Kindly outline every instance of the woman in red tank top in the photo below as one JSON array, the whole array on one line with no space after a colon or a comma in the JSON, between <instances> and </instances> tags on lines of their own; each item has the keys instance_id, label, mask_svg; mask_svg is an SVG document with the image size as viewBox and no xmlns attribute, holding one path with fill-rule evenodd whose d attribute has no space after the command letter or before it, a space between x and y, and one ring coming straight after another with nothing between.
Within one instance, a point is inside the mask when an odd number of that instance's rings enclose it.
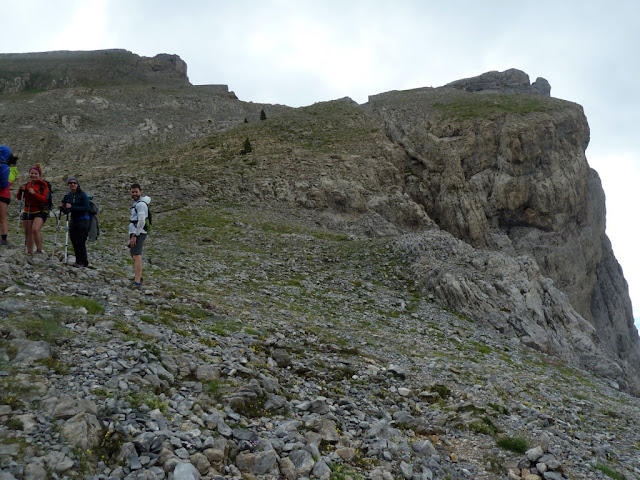
<instances>
[{"instance_id":1,"label":"woman in red tank top","mask_svg":"<svg viewBox=\"0 0 640 480\"><path fill-rule=\"evenodd\" d=\"M49 185L42 178L42 169L40 164L37 164L29 170L30 181L21 186L16 196L18 200L24 200L24 207L22 215L23 230L25 234L27 251L28 254L33 254L34 244L35 244L37 254L42 254L43 239L41 229L49 215L48 206Z\"/></svg>"}]
</instances>

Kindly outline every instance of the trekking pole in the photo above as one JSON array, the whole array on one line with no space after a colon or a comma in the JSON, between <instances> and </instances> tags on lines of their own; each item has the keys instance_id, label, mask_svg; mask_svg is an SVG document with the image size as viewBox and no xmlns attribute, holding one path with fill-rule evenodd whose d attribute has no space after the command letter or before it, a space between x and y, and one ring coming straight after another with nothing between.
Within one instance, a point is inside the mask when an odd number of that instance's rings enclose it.
<instances>
[{"instance_id":1,"label":"trekking pole","mask_svg":"<svg viewBox=\"0 0 640 480\"><path fill-rule=\"evenodd\" d=\"M23 194L21 199L20 202L18 214L18 224L17 233L21 232L20 231L22 216L23 211L23 207L24 205L26 209L26 201L25 203L26 195L26 190L27 189L23 190ZM26 187L26 183L22 185L22 187Z\"/></svg>"},{"instance_id":2,"label":"trekking pole","mask_svg":"<svg viewBox=\"0 0 640 480\"><path fill-rule=\"evenodd\" d=\"M17 217L18 222L17 227L17 232L19 232L20 231L21 219L22 214L23 200L21 199L18 212L18 219Z\"/></svg>"},{"instance_id":3,"label":"trekking pole","mask_svg":"<svg viewBox=\"0 0 640 480\"><path fill-rule=\"evenodd\" d=\"M57 239L62 211L62 207L60 207L59 215L57 217L55 213L56 212L53 212L56 219L56 229L54 237L54 244L53 251L51 256L55 258L55 252L57 245Z\"/></svg>"},{"instance_id":4,"label":"trekking pole","mask_svg":"<svg viewBox=\"0 0 640 480\"><path fill-rule=\"evenodd\" d=\"M68 255L68 249L69 229L69 213L67 213L66 216L66 227L65 246L65 250L64 261L65 265L67 263Z\"/></svg>"},{"instance_id":5,"label":"trekking pole","mask_svg":"<svg viewBox=\"0 0 640 480\"><path fill-rule=\"evenodd\" d=\"M25 189L23 197L25 200L25 212L26 218L30 218L31 216L31 203L26 201L27 196L26 198L27 193L26 186L28 184L25 184ZM24 244L25 252L29 253L28 252L27 242L27 238L29 234L30 228L29 221L28 219L25 227L24 230L25 237Z\"/></svg>"}]
</instances>

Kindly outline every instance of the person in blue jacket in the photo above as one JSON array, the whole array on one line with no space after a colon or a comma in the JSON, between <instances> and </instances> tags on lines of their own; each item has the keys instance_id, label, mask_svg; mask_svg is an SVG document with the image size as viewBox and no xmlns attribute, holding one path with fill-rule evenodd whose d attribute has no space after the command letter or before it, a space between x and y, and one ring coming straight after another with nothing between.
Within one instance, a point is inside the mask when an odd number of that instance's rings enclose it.
<instances>
[{"instance_id":1,"label":"person in blue jacket","mask_svg":"<svg viewBox=\"0 0 640 480\"><path fill-rule=\"evenodd\" d=\"M15 165L18 159L12 154L10 149L6 145L1 145L0 148L0 230L1 238L0 243L3 247L8 245L7 237L9 228L8 227L7 212L11 199L10 188L12 183L17 177L17 169Z\"/></svg>"},{"instance_id":2,"label":"person in blue jacket","mask_svg":"<svg viewBox=\"0 0 640 480\"><path fill-rule=\"evenodd\" d=\"M63 213L70 214L69 231L69 235L74 249L76 260L75 267L86 267L89 265L87 256L86 243L90 226L90 219L89 212L90 204L88 196L81 189L77 178L72 176L66 181L70 191L64 197L60 205Z\"/></svg>"}]
</instances>

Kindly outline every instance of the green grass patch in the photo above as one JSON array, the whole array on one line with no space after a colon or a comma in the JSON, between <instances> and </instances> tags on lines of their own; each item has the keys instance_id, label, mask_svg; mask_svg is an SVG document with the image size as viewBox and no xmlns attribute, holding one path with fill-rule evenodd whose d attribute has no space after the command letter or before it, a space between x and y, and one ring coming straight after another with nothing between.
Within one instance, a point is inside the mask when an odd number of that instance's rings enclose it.
<instances>
[{"instance_id":1,"label":"green grass patch","mask_svg":"<svg viewBox=\"0 0 640 480\"><path fill-rule=\"evenodd\" d=\"M481 353L482 354L488 354L494 351L493 350L493 349L487 345L479 342L472 342L472 344L477 352Z\"/></svg>"},{"instance_id":2,"label":"green grass patch","mask_svg":"<svg viewBox=\"0 0 640 480\"><path fill-rule=\"evenodd\" d=\"M606 475L611 478L617 480L624 480L625 476L612 468L605 464L597 463L593 465L594 469L598 470Z\"/></svg>"},{"instance_id":3,"label":"green grass patch","mask_svg":"<svg viewBox=\"0 0 640 480\"><path fill-rule=\"evenodd\" d=\"M433 106L438 113L443 117L458 120L481 119L493 119L502 117L508 114L519 114L523 115L536 112L547 112L553 110L553 105L546 97L529 95L510 95L488 94L481 95L471 94L454 97L451 101L444 103L435 103Z\"/></svg>"},{"instance_id":4,"label":"green grass patch","mask_svg":"<svg viewBox=\"0 0 640 480\"><path fill-rule=\"evenodd\" d=\"M184 315L194 319L204 320L210 313L200 307L188 305L181 304L177 304L172 306L170 312L175 315Z\"/></svg>"},{"instance_id":5,"label":"green grass patch","mask_svg":"<svg viewBox=\"0 0 640 480\"><path fill-rule=\"evenodd\" d=\"M6 421L5 426L10 430L18 431L19 430L23 430L24 428L22 421L16 418L11 418Z\"/></svg>"},{"instance_id":6,"label":"green grass patch","mask_svg":"<svg viewBox=\"0 0 640 480\"><path fill-rule=\"evenodd\" d=\"M330 476L330 480L364 480L366 477L359 473L351 467L340 463L333 463L330 467L331 472Z\"/></svg>"},{"instance_id":7,"label":"green grass patch","mask_svg":"<svg viewBox=\"0 0 640 480\"><path fill-rule=\"evenodd\" d=\"M487 405L492 409L497 412L503 415L509 415L510 411L505 407L504 406L493 403L488 403Z\"/></svg>"},{"instance_id":8,"label":"green grass patch","mask_svg":"<svg viewBox=\"0 0 640 480\"><path fill-rule=\"evenodd\" d=\"M488 435L493 436L498 433L498 429L488 417L483 417L469 424L469 430L475 433L479 434L479 433Z\"/></svg>"},{"instance_id":9,"label":"green grass patch","mask_svg":"<svg viewBox=\"0 0 640 480\"><path fill-rule=\"evenodd\" d=\"M522 437L514 437L506 436L498 439L496 443L499 448L517 453L524 454L529 448L528 443L526 439Z\"/></svg>"},{"instance_id":10,"label":"green grass patch","mask_svg":"<svg viewBox=\"0 0 640 480\"><path fill-rule=\"evenodd\" d=\"M0 380L0 404L5 405L9 405L14 411L23 407L23 401L22 399L27 397L34 391L34 387L31 386L10 377L6 377L1 379Z\"/></svg>"},{"instance_id":11,"label":"green grass patch","mask_svg":"<svg viewBox=\"0 0 640 480\"><path fill-rule=\"evenodd\" d=\"M222 399L227 385L224 381L217 379L203 382L202 386L204 392L210 395L214 398L215 401L220 402Z\"/></svg>"},{"instance_id":12,"label":"green grass patch","mask_svg":"<svg viewBox=\"0 0 640 480\"><path fill-rule=\"evenodd\" d=\"M245 326L241 323L236 321L229 321L218 319L214 319L209 321L205 326L204 324L204 329L216 335L227 336L233 333L240 331Z\"/></svg>"},{"instance_id":13,"label":"green grass patch","mask_svg":"<svg viewBox=\"0 0 640 480\"><path fill-rule=\"evenodd\" d=\"M600 410L602 411L600 412L604 415L614 418L620 418L620 416L616 411L609 409Z\"/></svg>"},{"instance_id":14,"label":"green grass patch","mask_svg":"<svg viewBox=\"0 0 640 480\"><path fill-rule=\"evenodd\" d=\"M441 384L437 384L430 387L429 391L436 393L440 396L441 399L446 399L451 395L451 391L450 388L445 385Z\"/></svg>"},{"instance_id":15,"label":"green grass patch","mask_svg":"<svg viewBox=\"0 0 640 480\"><path fill-rule=\"evenodd\" d=\"M104 313L105 309L103 305L96 301L91 299L79 297L53 296L50 300L60 303L73 307L83 307L87 310L89 314L93 315L100 314Z\"/></svg>"},{"instance_id":16,"label":"green grass patch","mask_svg":"<svg viewBox=\"0 0 640 480\"><path fill-rule=\"evenodd\" d=\"M69 368L57 358L49 357L49 358L37 360L37 364L38 363L45 366L56 373L56 374L63 375L67 374L69 372Z\"/></svg>"},{"instance_id":17,"label":"green grass patch","mask_svg":"<svg viewBox=\"0 0 640 480\"><path fill-rule=\"evenodd\" d=\"M67 319L65 312L53 311L41 311L28 314L20 320L19 328L25 332L29 340L43 340L49 343L55 343L69 337L73 334L61 323Z\"/></svg>"},{"instance_id":18,"label":"green grass patch","mask_svg":"<svg viewBox=\"0 0 640 480\"><path fill-rule=\"evenodd\" d=\"M143 405L147 406L152 410L159 409L163 413L165 413L168 407L168 402L162 399L153 393L151 392L142 392L136 393L130 392L125 398L126 401L130 403L134 408L139 408Z\"/></svg>"}]
</instances>

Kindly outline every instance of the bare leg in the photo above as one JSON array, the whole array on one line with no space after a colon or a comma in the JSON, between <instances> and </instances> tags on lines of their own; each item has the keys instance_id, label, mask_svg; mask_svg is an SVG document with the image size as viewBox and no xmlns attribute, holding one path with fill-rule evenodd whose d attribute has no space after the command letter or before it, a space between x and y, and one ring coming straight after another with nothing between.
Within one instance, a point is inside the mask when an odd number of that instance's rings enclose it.
<instances>
[{"instance_id":1,"label":"bare leg","mask_svg":"<svg viewBox=\"0 0 640 480\"><path fill-rule=\"evenodd\" d=\"M3 236L8 234L8 223L7 218L8 206L5 202L0 202L0 232Z\"/></svg>"},{"instance_id":2,"label":"bare leg","mask_svg":"<svg viewBox=\"0 0 640 480\"><path fill-rule=\"evenodd\" d=\"M134 263L134 281L138 283L140 283L142 276L142 256L140 255L132 255L132 259Z\"/></svg>"},{"instance_id":3,"label":"bare leg","mask_svg":"<svg viewBox=\"0 0 640 480\"><path fill-rule=\"evenodd\" d=\"M42 251L43 243L43 239L41 230L45 221L41 217L37 217L33 220L32 231L33 240L36 246L37 253L43 253Z\"/></svg>"}]
</instances>

